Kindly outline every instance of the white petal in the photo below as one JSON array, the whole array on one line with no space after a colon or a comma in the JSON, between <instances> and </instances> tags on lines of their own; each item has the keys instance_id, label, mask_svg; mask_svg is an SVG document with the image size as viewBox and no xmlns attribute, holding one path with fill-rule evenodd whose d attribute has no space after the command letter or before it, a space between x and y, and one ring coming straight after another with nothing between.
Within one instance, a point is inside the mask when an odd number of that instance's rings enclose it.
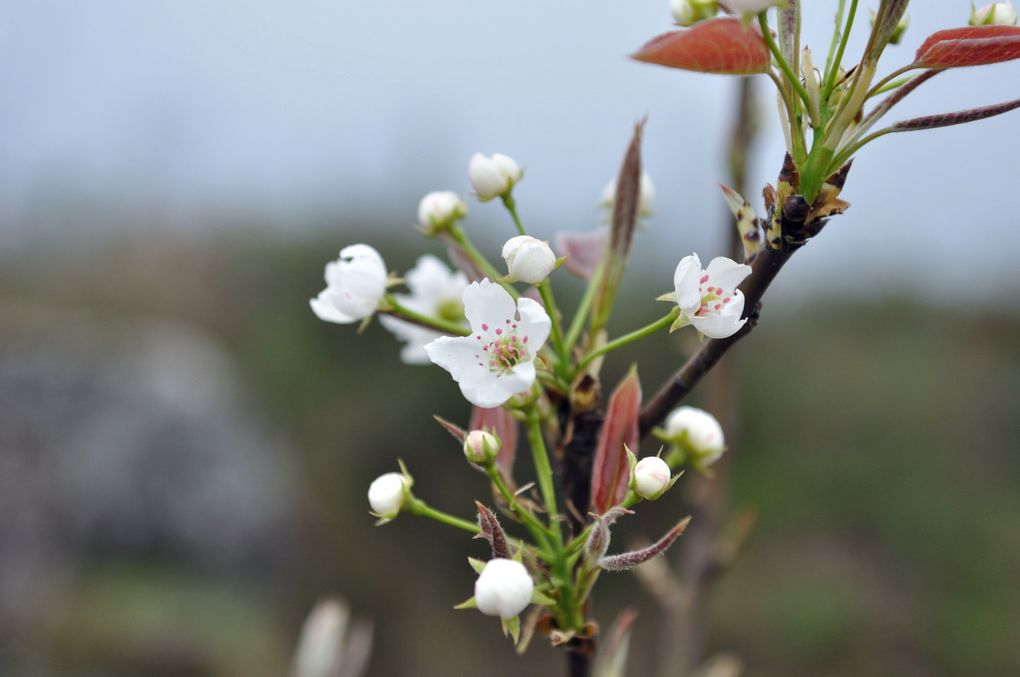
<instances>
[{"instance_id":1,"label":"white petal","mask_svg":"<svg viewBox=\"0 0 1020 677\"><path fill-rule=\"evenodd\" d=\"M479 334L498 328L502 329L506 324L508 320L513 321L516 309L513 298L503 287L484 278L481 282L470 284L465 290L462 297L465 309L465 314L474 333Z\"/></svg>"},{"instance_id":2,"label":"white petal","mask_svg":"<svg viewBox=\"0 0 1020 677\"><path fill-rule=\"evenodd\" d=\"M541 304L529 298L520 298L517 307L520 318L518 325L518 334L528 339L527 346L530 355L536 355L548 338L551 328L551 319Z\"/></svg>"},{"instance_id":3,"label":"white petal","mask_svg":"<svg viewBox=\"0 0 1020 677\"><path fill-rule=\"evenodd\" d=\"M476 372L482 368L477 365L482 360L476 356L480 353L479 342L473 337L447 337L443 336L433 341L425 346L426 353L431 361L449 371L455 381L460 381L466 377L469 380L477 380Z\"/></svg>"},{"instance_id":4,"label":"white petal","mask_svg":"<svg viewBox=\"0 0 1020 677\"><path fill-rule=\"evenodd\" d=\"M678 300L678 304L681 309L692 314L700 307L701 299L699 288L699 283L702 272L700 260L696 253L683 258L678 264L674 274L674 285Z\"/></svg>"},{"instance_id":5,"label":"white petal","mask_svg":"<svg viewBox=\"0 0 1020 677\"><path fill-rule=\"evenodd\" d=\"M711 261L705 271L709 276L709 284L720 287L729 294L751 273L751 267L744 264L739 264L731 259L724 257L717 257Z\"/></svg>"},{"instance_id":6,"label":"white petal","mask_svg":"<svg viewBox=\"0 0 1020 677\"><path fill-rule=\"evenodd\" d=\"M499 386L495 374L490 374L490 377L472 384L460 383L460 387L463 395L473 405L483 408L493 408L501 406L512 397L513 393L509 393Z\"/></svg>"},{"instance_id":7,"label":"white petal","mask_svg":"<svg viewBox=\"0 0 1020 677\"><path fill-rule=\"evenodd\" d=\"M333 302L330 287L321 292L316 298L310 299L310 307L319 319L325 321L343 324L348 324L358 321L358 319L347 315L340 311Z\"/></svg>"},{"instance_id":8,"label":"white petal","mask_svg":"<svg viewBox=\"0 0 1020 677\"><path fill-rule=\"evenodd\" d=\"M444 299L452 271L436 256L429 254L420 257L413 268L405 274L406 284L414 296L430 305L434 305ZM459 299L459 293L453 297Z\"/></svg>"},{"instance_id":9,"label":"white petal","mask_svg":"<svg viewBox=\"0 0 1020 677\"><path fill-rule=\"evenodd\" d=\"M427 364L431 361L424 349L425 345L441 337L440 333L425 328L389 315L381 315L379 319L381 324L390 331L400 340L407 344L402 348L400 355L403 362L416 365Z\"/></svg>"},{"instance_id":10,"label":"white petal","mask_svg":"<svg viewBox=\"0 0 1020 677\"><path fill-rule=\"evenodd\" d=\"M720 311L712 312L702 317L694 316L690 317L691 324L700 332L710 338L726 338L736 333L746 323L746 319L740 319L744 305L743 293L737 292L730 304L725 304Z\"/></svg>"}]
</instances>

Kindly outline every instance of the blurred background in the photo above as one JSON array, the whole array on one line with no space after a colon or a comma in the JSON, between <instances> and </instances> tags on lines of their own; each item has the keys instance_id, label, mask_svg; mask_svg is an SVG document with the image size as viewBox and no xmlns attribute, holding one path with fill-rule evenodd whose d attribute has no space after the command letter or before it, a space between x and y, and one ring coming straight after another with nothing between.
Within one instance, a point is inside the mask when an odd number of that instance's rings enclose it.
<instances>
[{"instance_id":1,"label":"blurred background","mask_svg":"<svg viewBox=\"0 0 1020 677\"><path fill-rule=\"evenodd\" d=\"M369 481L404 458L417 478L417 493L446 510L468 516L486 488L430 414L467 424L468 407L442 369L398 365L398 343L376 324L364 334L316 320L306 302L322 288L322 267L346 243L370 242L398 272L438 246L414 235L416 201L430 189L468 190L466 160L473 151L510 153L528 168L516 195L528 229L541 237L599 225L598 194L617 168L634 122L646 114L645 163L659 190L654 215L640 235L614 334L659 316L651 298L668 289L676 261L686 253L722 254L724 151L737 82L639 65L624 56L671 25L667 2L434 2L37 0L0 7L0 491L0 675L285 675L302 619L318 596L338 593L376 627L371 675L559 674L561 658L540 642L518 660L492 620L450 608L470 594L473 577L464 557L484 555L482 545L446 528L405 518L375 530L364 497ZM762 326L740 348L744 437L735 452L735 505L757 512L758 524L737 564L720 580L710 622L711 650L738 653L751 675L1003 675L1020 671L1020 350L1020 273L1015 263L1020 116L1012 114L968 126L886 138L862 151L843 194L854 206L798 255L769 292ZM1018 96L1019 63L944 73L904 102L893 119L993 103ZM639 607L631 674L654 666L658 610L635 578L606 575L593 613L605 625L624 606ZM887 54L888 69L902 65L931 31L966 23L969 2L914 3L904 44ZM656 388L692 345L658 336L607 367L609 385L639 356L646 393ZM761 130L750 172L751 196L777 173L784 150L767 81L758 86ZM498 207L472 202L468 230L492 256L513 229ZM652 505L621 531L620 541L656 534L685 510L679 496ZM806 10L805 42L826 51L835 2L816 2ZM576 298L581 286L563 279L563 298Z\"/></svg>"}]
</instances>

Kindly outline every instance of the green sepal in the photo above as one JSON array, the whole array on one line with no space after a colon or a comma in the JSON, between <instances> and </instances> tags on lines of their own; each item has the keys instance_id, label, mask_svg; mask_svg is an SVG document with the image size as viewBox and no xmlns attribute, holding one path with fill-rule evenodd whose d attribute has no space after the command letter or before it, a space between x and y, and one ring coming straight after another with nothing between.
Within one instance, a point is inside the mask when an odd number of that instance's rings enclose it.
<instances>
[{"instance_id":1,"label":"green sepal","mask_svg":"<svg viewBox=\"0 0 1020 677\"><path fill-rule=\"evenodd\" d=\"M468 557L468 563L477 574L481 575L487 563L485 561L472 557Z\"/></svg>"},{"instance_id":2,"label":"green sepal","mask_svg":"<svg viewBox=\"0 0 1020 677\"><path fill-rule=\"evenodd\" d=\"M685 313L681 313L673 323L670 327L669 332L671 334L680 329L690 324L690 320Z\"/></svg>"},{"instance_id":3,"label":"green sepal","mask_svg":"<svg viewBox=\"0 0 1020 677\"><path fill-rule=\"evenodd\" d=\"M656 301L661 301L674 303L678 303L678 298L675 290L661 295L655 298Z\"/></svg>"},{"instance_id":4,"label":"green sepal","mask_svg":"<svg viewBox=\"0 0 1020 677\"><path fill-rule=\"evenodd\" d=\"M556 600L538 590L536 588L533 592L531 599L531 604L542 606L553 606L556 604Z\"/></svg>"},{"instance_id":5,"label":"green sepal","mask_svg":"<svg viewBox=\"0 0 1020 677\"><path fill-rule=\"evenodd\" d=\"M630 448L625 443L624 448L627 456L629 467L629 474L630 480L628 485L630 489L634 488L635 469L638 461L636 456Z\"/></svg>"},{"instance_id":6,"label":"green sepal","mask_svg":"<svg viewBox=\"0 0 1020 677\"><path fill-rule=\"evenodd\" d=\"M469 609L473 609L477 608L476 598L473 596L465 601L453 607L456 610Z\"/></svg>"},{"instance_id":7,"label":"green sepal","mask_svg":"<svg viewBox=\"0 0 1020 677\"><path fill-rule=\"evenodd\" d=\"M569 257L569 255L565 255L556 259L556 260L552 269L554 271L560 268Z\"/></svg>"},{"instance_id":8,"label":"green sepal","mask_svg":"<svg viewBox=\"0 0 1020 677\"><path fill-rule=\"evenodd\" d=\"M504 635L505 636L509 635L512 639L515 646L518 642L520 637L520 616L515 616L510 619L501 619L501 623Z\"/></svg>"}]
</instances>

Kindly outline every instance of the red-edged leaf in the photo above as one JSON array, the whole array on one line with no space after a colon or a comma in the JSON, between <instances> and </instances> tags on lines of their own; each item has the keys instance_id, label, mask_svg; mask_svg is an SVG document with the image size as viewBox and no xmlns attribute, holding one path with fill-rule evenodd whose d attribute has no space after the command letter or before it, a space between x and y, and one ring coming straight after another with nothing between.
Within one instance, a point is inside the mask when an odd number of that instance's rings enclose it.
<instances>
[{"instance_id":1,"label":"red-edged leaf","mask_svg":"<svg viewBox=\"0 0 1020 677\"><path fill-rule=\"evenodd\" d=\"M994 26L990 25L959 28L939 31L927 38L918 50L915 57L915 64L931 68L946 68L972 66L995 63L1020 58L1020 26Z\"/></svg>"},{"instance_id":2,"label":"red-edged leaf","mask_svg":"<svg viewBox=\"0 0 1020 677\"><path fill-rule=\"evenodd\" d=\"M508 410L501 408L484 409L474 406L470 423L470 429L492 431L501 440L501 447L496 459L496 463L502 470L505 477L510 480L512 473L518 441L519 424Z\"/></svg>"},{"instance_id":3,"label":"red-edged leaf","mask_svg":"<svg viewBox=\"0 0 1020 677\"><path fill-rule=\"evenodd\" d=\"M639 420L641 400L641 390L637 370L633 368L616 389L610 398L605 419L599 435L593 464L591 492L593 510L601 514L623 501L627 493L630 477L630 471L626 447L636 451L639 440Z\"/></svg>"},{"instance_id":4,"label":"red-edged leaf","mask_svg":"<svg viewBox=\"0 0 1020 677\"><path fill-rule=\"evenodd\" d=\"M700 72L724 74L746 74L766 72L770 66L770 53L758 27L744 27L738 17L720 17L699 23L689 29L669 32L652 39L631 56L637 60L670 67Z\"/></svg>"}]
</instances>

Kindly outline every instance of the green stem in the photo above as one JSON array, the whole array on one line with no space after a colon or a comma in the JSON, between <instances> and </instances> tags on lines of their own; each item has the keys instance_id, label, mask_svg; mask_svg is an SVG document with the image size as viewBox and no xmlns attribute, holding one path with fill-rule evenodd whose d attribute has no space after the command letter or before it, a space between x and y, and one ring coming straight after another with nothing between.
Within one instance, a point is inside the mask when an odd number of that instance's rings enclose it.
<instances>
[{"instance_id":1,"label":"green stem","mask_svg":"<svg viewBox=\"0 0 1020 677\"><path fill-rule=\"evenodd\" d=\"M923 67L913 64L909 64L892 72L873 85L866 95L865 100L869 99L888 90L887 86L898 77L912 71Z\"/></svg>"},{"instance_id":2,"label":"green stem","mask_svg":"<svg viewBox=\"0 0 1020 677\"><path fill-rule=\"evenodd\" d=\"M449 227L448 231L452 239L463 249L465 253L485 276L491 281L497 282L504 277L470 241L459 225L455 224ZM511 284L499 282L515 300L519 298L519 293Z\"/></svg>"},{"instance_id":3,"label":"green stem","mask_svg":"<svg viewBox=\"0 0 1020 677\"><path fill-rule=\"evenodd\" d=\"M600 285L603 267L600 266L591 279L576 309L566 336L564 348L568 356L577 343L586 324L596 291Z\"/></svg>"},{"instance_id":4,"label":"green stem","mask_svg":"<svg viewBox=\"0 0 1020 677\"><path fill-rule=\"evenodd\" d=\"M810 115L814 118L809 96L798 76L794 74L791 67L782 54L772 35L767 19L767 12L762 12L758 17L764 38L769 49L789 84L802 100ZM820 125L819 121L812 119L815 126Z\"/></svg>"},{"instance_id":5,"label":"green stem","mask_svg":"<svg viewBox=\"0 0 1020 677\"><path fill-rule=\"evenodd\" d=\"M512 217L514 224L520 235L526 235L527 233L516 210L516 203L511 192L507 192L502 198L502 202Z\"/></svg>"},{"instance_id":6,"label":"green stem","mask_svg":"<svg viewBox=\"0 0 1020 677\"><path fill-rule=\"evenodd\" d=\"M823 84L823 92L825 91L824 87L827 83L829 74L835 57L835 53L838 45L840 45L842 36L841 29L845 12L845 0L839 0L834 22L833 34L827 56L824 73Z\"/></svg>"},{"instance_id":7,"label":"green stem","mask_svg":"<svg viewBox=\"0 0 1020 677\"><path fill-rule=\"evenodd\" d=\"M448 525L476 534L481 531L477 524L446 513L430 506L420 499L416 498L412 498L405 507L406 511L417 516L429 518Z\"/></svg>"},{"instance_id":8,"label":"green stem","mask_svg":"<svg viewBox=\"0 0 1020 677\"><path fill-rule=\"evenodd\" d=\"M795 159L797 164L801 164L806 157L807 153L806 147L799 117L787 90L783 87L782 82L776 74L770 68L766 73L773 81L787 112L787 116L790 126L791 153Z\"/></svg>"},{"instance_id":9,"label":"green stem","mask_svg":"<svg viewBox=\"0 0 1020 677\"><path fill-rule=\"evenodd\" d=\"M536 406L532 406L527 413L527 431L538 483L548 516L549 528L557 544L562 544L562 535L558 519L558 512L554 487L553 473L541 428L541 422L539 412Z\"/></svg>"},{"instance_id":10,"label":"green stem","mask_svg":"<svg viewBox=\"0 0 1020 677\"><path fill-rule=\"evenodd\" d=\"M487 475L507 503L509 507L521 520L529 530L542 550L548 550L549 547L546 528L541 523L532 513L519 503L507 486L497 466L493 464L485 469Z\"/></svg>"},{"instance_id":11,"label":"green stem","mask_svg":"<svg viewBox=\"0 0 1020 677\"><path fill-rule=\"evenodd\" d=\"M391 295L387 294L384 298L385 303L389 305L389 309L379 312L397 317L421 326L435 330L447 335L462 336L467 336L471 333L470 329L459 324L440 318L421 314L402 305Z\"/></svg>"},{"instance_id":12,"label":"green stem","mask_svg":"<svg viewBox=\"0 0 1020 677\"><path fill-rule=\"evenodd\" d=\"M850 8L847 17L846 25L843 31L838 49L836 53L835 57L827 67L825 86L823 90L823 100L827 100L833 89L836 81L848 41L857 10L858 0L851 0ZM840 7L840 11L842 11L843 2L841 0ZM837 32L839 28L839 24L837 23Z\"/></svg>"},{"instance_id":13,"label":"green stem","mask_svg":"<svg viewBox=\"0 0 1020 677\"><path fill-rule=\"evenodd\" d=\"M551 331L550 338L553 349L557 357L555 368L559 375L566 378L566 372L568 357L565 347L560 317L551 286L548 279L536 285L546 310L551 320Z\"/></svg>"},{"instance_id":14,"label":"green stem","mask_svg":"<svg viewBox=\"0 0 1020 677\"><path fill-rule=\"evenodd\" d=\"M576 372L580 373L592 362L599 357L614 350L621 348L633 342L646 337L668 327L676 320L680 313L679 307L675 307L665 316L646 326L617 338L588 353L577 365Z\"/></svg>"}]
</instances>

